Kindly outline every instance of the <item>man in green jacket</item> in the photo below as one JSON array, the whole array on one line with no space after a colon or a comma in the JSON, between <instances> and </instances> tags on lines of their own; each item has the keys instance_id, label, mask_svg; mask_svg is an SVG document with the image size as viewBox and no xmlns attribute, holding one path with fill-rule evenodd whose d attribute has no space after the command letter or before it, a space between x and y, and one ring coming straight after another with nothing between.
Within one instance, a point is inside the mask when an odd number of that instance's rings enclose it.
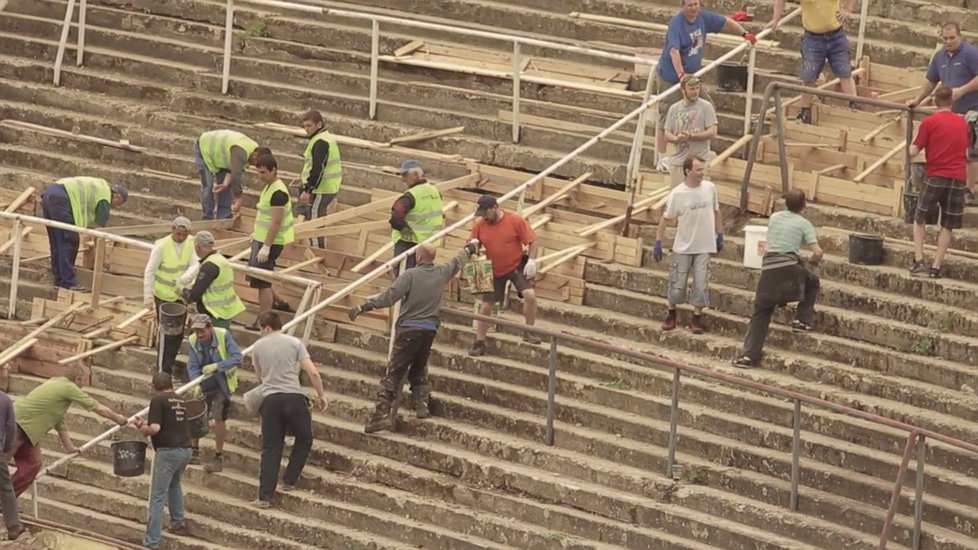
<instances>
[{"instance_id":1,"label":"man in green jacket","mask_svg":"<svg viewBox=\"0 0 978 550\"><path fill-rule=\"evenodd\" d=\"M93 226L103 227L108 223L111 207L121 207L128 199L128 189L122 184L110 184L104 179L88 177L61 178L45 188L42 194L42 204L43 216L47 219L86 228ZM69 230L47 227L51 256L51 268L56 286L76 290L83 290L77 283L76 274L74 266L79 247L79 233Z\"/></svg>"},{"instance_id":2,"label":"man in green jacket","mask_svg":"<svg viewBox=\"0 0 978 550\"><path fill-rule=\"evenodd\" d=\"M407 185L407 190L392 206L389 223L392 229L392 236L395 257L412 248L435 234L443 228L443 203L438 189L425 178L425 173L420 162L414 158L403 161L399 171L403 183ZM406 260L406 269L413 268L417 262L413 253ZM395 274L399 274L399 269L395 267Z\"/></svg>"},{"instance_id":3,"label":"man in green jacket","mask_svg":"<svg viewBox=\"0 0 978 550\"><path fill-rule=\"evenodd\" d=\"M201 193L202 219L209 220L215 219L229 219L240 206L240 199L243 194L243 174L249 164L254 165L257 158L263 154L270 154L271 150L266 147L260 147L257 142L242 133L231 130L216 130L202 133L193 145L193 154L201 179Z\"/></svg>"},{"instance_id":4,"label":"man in green jacket","mask_svg":"<svg viewBox=\"0 0 978 550\"><path fill-rule=\"evenodd\" d=\"M300 213L304 214L308 220L324 217L329 206L338 192L342 182L342 167L340 151L335 138L325 127L324 119L319 111L309 111L303 115L302 125L309 138L303 156L304 158L301 193L299 197ZM325 249L325 237L313 238L313 245Z\"/></svg>"}]
</instances>

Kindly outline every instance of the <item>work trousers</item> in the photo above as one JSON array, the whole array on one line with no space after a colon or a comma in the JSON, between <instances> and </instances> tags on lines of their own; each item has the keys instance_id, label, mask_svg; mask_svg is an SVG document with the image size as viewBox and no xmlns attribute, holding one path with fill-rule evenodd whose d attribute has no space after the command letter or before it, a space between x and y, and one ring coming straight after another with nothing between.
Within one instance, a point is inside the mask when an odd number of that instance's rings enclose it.
<instances>
[{"instance_id":1,"label":"work trousers","mask_svg":"<svg viewBox=\"0 0 978 550\"><path fill-rule=\"evenodd\" d=\"M5 525L8 530L20 525L19 514L17 504L17 497L14 492L11 481L9 470L6 465L9 457L0 450L0 464L4 465L0 469L0 504L2 504L2 512Z\"/></svg>"},{"instance_id":2,"label":"work trousers","mask_svg":"<svg viewBox=\"0 0 978 550\"><path fill-rule=\"evenodd\" d=\"M176 359L184 340L184 335L182 332L177 335L163 335L161 340L157 345L157 365L159 369L185 382L189 381L185 368L176 370L180 372L175 372ZM168 302L154 297L158 320L159 318L159 309L162 304ZM173 303L179 303L175 301Z\"/></svg>"},{"instance_id":3,"label":"work trousers","mask_svg":"<svg viewBox=\"0 0 978 550\"><path fill-rule=\"evenodd\" d=\"M404 252L418 245L418 243L403 240L399 240L395 243L393 253L395 258ZM414 253L406 257L406 269L410 269L416 267L416 258ZM397 277L400 272L400 262L394 269L394 276Z\"/></svg>"},{"instance_id":4,"label":"work trousers","mask_svg":"<svg viewBox=\"0 0 978 550\"><path fill-rule=\"evenodd\" d=\"M755 298L755 306L751 317L747 334L745 338L743 354L755 362L759 361L768 332L770 323L775 310L778 305L774 304L757 307L761 301ZM798 303L795 319L809 325L813 324L815 313L815 304L820 290L820 281L818 276L806 269L804 283L804 295L802 300Z\"/></svg>"},{"instance_id":5,"label":"work trousers","mask_svg":"<svg viewBox=\"0 0 978 550\"><path fill-rule=\"evenodd\" d=\"M433 343L436 335L436 331L417 329L398 329L395 336L395 340L390 361L386 373L379 386L376 398L378 405L385 405L388 409L394 402L406 376L410 384L412 393L415 398L426 397L430 392L430 385L427 378L427 365Z\"/></svg>"},{"instance_id":6,"label":"work trousers","mask_svg":"<svg viewBox=\"0 0 978 550\"><path fill-rule=\"evenodd\" d=\"M266 395L260 408L262 439L259 482L259 500L269 501L276 490L287 431L294 435L294 439L288 463L282 481L288 485L296 485L310 453L313 440L311 414L306 396L299 394L279 394Z\"/></svg>"},{"instance_id":7,"label":"work trousers","mask_svg":"<svg viewBox=\"0 0 978 550\"><path fill-rule=\"evenodd\" d=\"M301 205L297 210L299 215L305 216L306 220L311 220L324 217L326 216L328 207L335 198L336 194L325 194L311 193L312 198L310 204L306 205ZM310 246L321 248L325 248L325 237L317 237L310 240Z\"/></svg>"},{"instance_id":8,"label":"work trousers","mask_svg":"<svg viewBox=\"0 0 978 550\"><path fill-rule=\"evenodd\" d=\"M79 237L78 233L51 227L47 227L51 257L51 269L56 286L66 288L77 286L76 272L74 265L77 257L79 246ZM46 219L74 225L74 219L68 195L63 186L58 184L52 184L47 186L42 195L42 209L43 215Z\"/></svg>"},{"instance_id":9,"label":"work trousers","mask_svg":"<svg viewBox=\"0 0 978 550\"><path fill-rule=\"evenodd\" d=\"M169 510L171 527L184 522L185 518L184 496L182 490L181 477L191 459L191 448L185 448L170 447L157 449L154 454L146 531L143 540L143 546L150 548L158 548L162 534L163 520L163 509L165 504Z\"/></svg>"},{"instance_id":10,"label":"work trousers","mask_svg":"<svg viewBox=\"0 0 978 550\"><path fill-rule=\"evenodd\" d=\"M12 487L16 496L21 496L31 485L42 468L42 454L40 446L32 444L23 429L18 426L16 430L16 436L13 453L16 469L11 479Z\"/></svg>"},{"instance_id":11,"label":"work trousers","mask_svg":"<svg viewBox=\"0 0 978 550\"><path fill-rule=\"evenodd\" d=\"M198 170L201 183L201 196L202 220L227 219L234 217L231 209L234 198L233 192L234 184L215 196L213 189L214 183L223 182L229 170L221 170L216 173L211 173L204 162L200 149L199 142L195 140L192 150L193 156Z\"/></svg>"}]
</instances>

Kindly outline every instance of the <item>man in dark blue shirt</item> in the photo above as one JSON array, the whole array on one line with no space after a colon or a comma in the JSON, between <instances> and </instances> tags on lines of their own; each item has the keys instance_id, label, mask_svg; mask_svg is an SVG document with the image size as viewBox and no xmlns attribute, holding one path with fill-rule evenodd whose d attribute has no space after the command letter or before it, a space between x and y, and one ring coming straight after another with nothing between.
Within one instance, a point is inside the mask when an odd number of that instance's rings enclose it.
<instances>
[{"instance_id":1,"label":"man in dark blue shirt","mask_svg":"<svg viewBox=\"0 0 978 550\"><path fill-rule=\"evenodd\" d=\"M755 36L733 19L716 13L701 9L700 0L682 0L682 10L670 20L656 75L657 83L657 93L661 93L680 82L683 76L695 73L701 69L703 64L707 34L725 32L739 34L752 44L756 41ZM660 128L664 123L666 114L672 104L682 99L681 94L674 94L670 99L659 106L661 117L659 122ZM660 154L664 153L666 148L664 132L659 131L656 149ZM658 165L660 170L669 171L663 154ZM702 99L712 102L704 87L699 95Z\"/></svg>"},{"instance_id":2,"label":"man in dark blue shirt","mask_svg":"<svg viewBox=\"0 0 978 550\"><path fill-rule=\"evenodd\" d=\"M968 151L968 186L973 187L978 181L978 47L964 41L958 23L950 22L942 27L941 34L945 47L934 54L928 69L925 82L916 96L907 102L908 107L915 107L919 104L935 90L938 84L942 84L952 90L952 111L965 117L972 129L971 146Z\"/></svg>"}]
</instances>

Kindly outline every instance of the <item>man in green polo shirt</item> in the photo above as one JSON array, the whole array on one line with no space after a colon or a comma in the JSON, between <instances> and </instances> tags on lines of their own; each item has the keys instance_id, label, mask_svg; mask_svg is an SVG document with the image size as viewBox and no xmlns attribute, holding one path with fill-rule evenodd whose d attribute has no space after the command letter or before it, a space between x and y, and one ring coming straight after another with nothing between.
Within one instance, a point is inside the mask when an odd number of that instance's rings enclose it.
<instances>
[{"instance_id":1,"label":"man in green polo shirt","mask_svg":"<svg viewBox=\"0 0 978 550\"><path fill-rule=\"evenodd\" d=\"M194 143L192 151L201 179L201 195L202 219L209 220L215 219L229 219L240 206L240 199L243 194L243 174L248 164L253 165L260 155L272 153L269 148L263 147L243 133L231 130L215 130L202 133Z\"/></svg>"},{"instance_id":2,"label":"man in green polo shirt","mask_svg":"<svg viewBox=\"0 0 978 550\"><path fill-rule=\"evenodd\" d=\"M40 441L52 428L56 429L65 452L71 454L80 452L74 445L63 419L72 404L76 404L122 426L127 424L128 418L99 403L81 389L88 377L86 370L78 364L72 364L65 368L65 376L53 377L38 386L25 396L15 401L14 408L17 427L14 447L10 455L14 457L17 468L11 480L16 495L20 495L29 488L41 469L42 461Z\"/></svg>"},{"instance_id":3,"label":"man in green polo shirt","mask_svg":"<svg viewBox=\"0 0 978 550\"><path fill-rule=\"evenodd\" d=\"M47 186L42 194L42 205L43 215L46 219L85 228L93 226L104 227L108 221L112 207L121 207L128 199L128 189L122 184L110 184L104 179L89 177L73 177L60 179ZM84 290L77 283L76 274L74 266L79 248L79 233L72 231L47 226L51 256L51 268L56 286L76 290Z\"/></svg>"}]
</instances>

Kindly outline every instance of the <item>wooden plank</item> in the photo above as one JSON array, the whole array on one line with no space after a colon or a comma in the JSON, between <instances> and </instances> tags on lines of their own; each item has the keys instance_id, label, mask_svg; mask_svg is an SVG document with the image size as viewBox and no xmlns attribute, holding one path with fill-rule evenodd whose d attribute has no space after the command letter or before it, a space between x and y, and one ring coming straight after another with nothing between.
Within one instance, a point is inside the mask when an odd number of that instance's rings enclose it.
<instances>
[{"instance_id":1,"label":"wooden plank","mask_svg":"<svg viewBox=\"0 0 978 550\"><path fill-rule=\"evenodd\" d=\"M409 55L422 48L426 44L420 40L414 40L399 48L394 51L394 57L401 57Z\"/></svg>"},{"instance_id":2,"label":"wooden plank","mask_svg":"<svg viewBox=\"0 0 978 550\"><path fill-rule=\"evenodd\" d=\"M873 172L889 160L906 149L906 139L904 141L895 146L889 151L875 161L853 179L856 182L862 182L869 174Z\"/></svg>"},{"instance_id":3,"label":"wooden plank","mask_svg":"<svg viewBox=\"0 0 978 550\"><path fill-rule=\"evenodd\" d=\"M24 190L8 204L4 208L4 212L10 213L18 210L26 203L33 198L36 191L35 187L29 187Z\"/></svg>"},{"instance_id":4,"label":"wooden plank","mask_svg":"<svg viewBox=\"0 0 978 550\"><path fill-rule=\"evenodd\" d=\"M63 130L47 126L35 124L23 121L10 119L0 120L0 125L4 125L21 130L26 130L58 137L71 139L120 149L131 152L142 153L146 151L146 147L140 147L129 144L127 140L114 141L78 133Z\"/></svg>"},{"instance_id":5,"label":"wooden plank","mask_svg":"<svg viewBox=\"0 0 978 550\"><path fill-rule=\"evenodd\" d=\"M165 223L123 226L102 228L101 231L108 233L133 237L137 236L156 235L168 233L172 232L172 222ZM229 219L198 221L191 222L191 231L195 232L203 230L224 229L232 229L236 227L240 219L237 215L235 218Z\"/></svg>"},{"instance_id":6,"label":"wooden plank","mask_svg":"<svg viewBox=\"0 0 978 550\"><path fill-rule=\"evenodd\" d=\"M465 128L464 125L445 129L423 131L403 136L392 138L388 143L391 145L424 141L455 134L463 132Z\"/></svg>"},{"instance_id":7,"label":"wooden plank","mask_svg":"<svg viewBox=\"0 0 978 550\"><path fill-rule=\"evenodd\" d=\"M538 203L524 209L522 214L528 218L533 215L558 201L567 198L568 194L579 186L593 175L590 171L571 181Z\"/></svg>"}]
</instances>

